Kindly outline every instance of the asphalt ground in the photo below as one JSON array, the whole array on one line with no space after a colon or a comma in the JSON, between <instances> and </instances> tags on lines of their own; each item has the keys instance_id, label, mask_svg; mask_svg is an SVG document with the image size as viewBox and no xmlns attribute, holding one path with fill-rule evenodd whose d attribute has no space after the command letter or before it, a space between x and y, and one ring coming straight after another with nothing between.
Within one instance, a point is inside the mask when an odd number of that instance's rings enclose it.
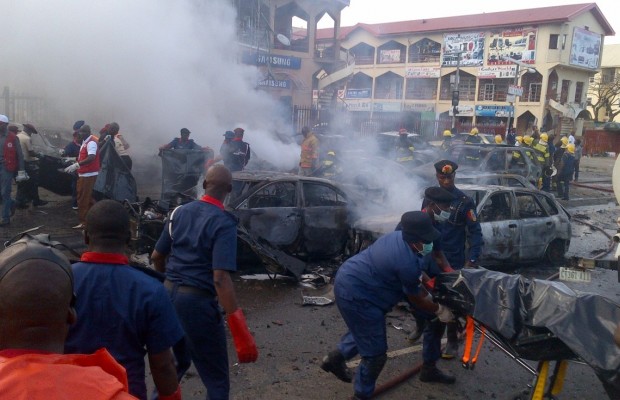
<instances>
[{"instance_id":1,"label":"asphalt ground","mask_svg":"<svg viewBox=\"0 0 620 400\"><path fill-rule=\"evenodd\" d=\"M239 303L244 310L250 329L254 333L260 354L257 363L237 365L235 351L229 340L229 352L231 363L231 399L346 399L352 395L352 385L342 382L319 368L321 358L334 347L346 328L335 306L302 306L302 293L314 296L329 296L329 284L315 290L287 280L269 280L245 279L237 273L234 278ZM457 360L439 361L439 367L457 376L456 385L422 384L415 375L377 398L388 399L510 399L532 382L532 375L487 341L484 345L475 370L463 369ZM573 215L589 222L592 227L575 222L569 255L577 257L599 257L609 246L609 235L616 232L615 221L620 212L610 191L613 158L583 158L579 183L589 187L571 186L571 200L563 203ZM21 231L41 225L40 232L50 233L52 238L79 249L82 244L81 233L70 228L77 224L77 213L72 211L69 197L59 197L41 188L41 197L50 203L44 207L31 210L17 210L10 226L0 228L0 238L4 241ZM414 321L403 307L397 307L388 315L386 327L390 357L378 381L380 385L410 370L421 362L420 346L407 342L406 337L414 327ZM607 398L599 381L590 367L571 363L560 399L603 399ZM616 271L597 267L592 273L592 281L587 284L567 283L579 289L608 296L620 303L620 287ZM193 367L182 383L184 399L205 399L206 393ZM549 276L557 272L557 268L540 265L515 271L524 275L539 278ZM600 259L613 259L613 253L605 253ZM151 378L147 376L147 381L152 388Z\"/></svg>"}]
</instances>

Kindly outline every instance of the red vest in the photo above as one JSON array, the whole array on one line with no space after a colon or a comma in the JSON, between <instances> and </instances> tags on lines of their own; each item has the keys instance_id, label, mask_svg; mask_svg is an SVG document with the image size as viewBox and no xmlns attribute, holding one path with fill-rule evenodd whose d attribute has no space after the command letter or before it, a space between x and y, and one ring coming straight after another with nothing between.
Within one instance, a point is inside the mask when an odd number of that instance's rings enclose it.
<instances>
[{"instance_id":1,"label":"red vest","mask_svg":"<svg viewBox=\"0 0 620 400\"><path fill-rule=\"evenodd\" d=\"M86 165L79 167L77 171L79 175L80 174L95 172L98 172L100 168L100 163L99 148L98 146L96 155L94 161ZM86 139L84 141L80 149L77 161L79 162L85 160L88 156L87 148L90 141L98 142L95 137L91 135Z\"/></svg>"},{"instance_id":2,"label":"red vest","mask_svg":"<svg viewBox=\"0 0 620 400\"><path fill-rule=\"evenodd\" d=\"M4 166L7 171L12 172L16 172L18 168L18 161L17 157L16 144L17 138L15 134L9 131L7 134L4 144L3 152L4 162Z\"/></svg>"}]
</instances>

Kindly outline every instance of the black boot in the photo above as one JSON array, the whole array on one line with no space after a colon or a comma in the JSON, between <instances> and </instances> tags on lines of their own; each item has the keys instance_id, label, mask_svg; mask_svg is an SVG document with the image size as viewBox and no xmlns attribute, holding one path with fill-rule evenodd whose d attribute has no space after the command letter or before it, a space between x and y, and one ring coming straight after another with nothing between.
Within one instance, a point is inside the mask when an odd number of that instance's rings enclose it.
<instances>
[{"instance_id":1,"label":"black boot","mask_svg":"<svg viewBox=\"0 0 620 400\"><path fill-rule=\"evenodd\" d=\"M414 331L410 333L407 337L407 340L413 343L417 342L420 338L421 337L426 326L426 321L428 320L421 318L416 318L416 327Z\"/></svg>"},{"instance_id":2,"label":"black boot","mask_svg":"<svg viewBox=\"0 0 620 400\"><path fill-rule=\"evenodd\" d=\"M420 381L425 382L436 382L446 384L451 384L455 383L456 379L454 376L446 374L440 370L434 365L428 365L424 364L420 372Z\"/></svg>"},{"instance_id":3,"label":"black boot","mask_svg":"<svg viewBox=\"0 0 620 400\"><path fill-rule=\"evenodd\" d=\"M352 382L352 374L351 370L347 366L344 357L338 350L334 350L324 357L320 366L324 371L333 373L338 379L348 383Z\"/></svg>"}]
</instances>

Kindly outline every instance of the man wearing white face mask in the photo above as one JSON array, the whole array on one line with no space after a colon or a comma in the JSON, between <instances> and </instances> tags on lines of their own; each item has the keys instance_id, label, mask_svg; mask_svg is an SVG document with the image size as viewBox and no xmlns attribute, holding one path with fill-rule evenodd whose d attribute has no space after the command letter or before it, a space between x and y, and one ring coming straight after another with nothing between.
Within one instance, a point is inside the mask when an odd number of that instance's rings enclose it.
<instances>
[{"instance_id":1,"label":"man wearing white face mask","mask_svg":"<svg viewBox=\"0 0 620 400\"><path fill-rule=\"evenodd\" d=\"M433 241L439 238L440 233L434 226L429 214L418 211L404 213L401 218L402 230L389 233L381 237L365 250L350 258L338 269L334 285L334 291L338 308L349 330L341 339L336 349L324 357L321 368L346 382L351 382L352 374L346 365L346 361L359 354L361 361L356 373L354 388L354 399L367 399L372 396L376 381L387 359L387 337L385 316L402 298L404 293L410 302L422 311L436 315L439 320L447 322L455 319L450 310L444 306L433 302L429 293L420 285L422 256L431 251ZM433 377L433 381L453 383L454 378L444 374L433 364L422 367L422 374Z\"/></svg>"}]
</instances>

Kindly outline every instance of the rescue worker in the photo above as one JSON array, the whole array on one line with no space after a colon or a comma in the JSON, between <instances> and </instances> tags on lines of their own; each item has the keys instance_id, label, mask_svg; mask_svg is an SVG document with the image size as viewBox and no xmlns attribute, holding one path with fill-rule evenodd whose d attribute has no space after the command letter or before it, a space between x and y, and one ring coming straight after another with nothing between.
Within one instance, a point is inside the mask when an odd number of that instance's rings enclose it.
<instances>
[{"instance_id":1,"label":"rescue worker","mask_svg":"<svg viewBox=\"0 0 620 400\"><path fill-rule=\"evenodd\" d=\"M227 131L223 134L224 138L222 145L221 143L219 154L212 159L208 161L206 165L207 169L214 164L222 160L224 165L230 170L232 166L232 148L231 143L236 134L232 131Z\"/></svg>"},{"instance_id":2,"label":"rescue worker","mask_svg":"<svg viewBox=\"0 0 620 400\"><path fill-rule=\"evenodd\" d=\"M441 150L446 151L451 147L454 136L451 131L447 129L443 131L443 141L441 145Z\"/></svg>"},{"instance_id":3,"label":"rescue worker","mask_svg":"<svg viewBox=\"0 0 620 400\"><path fill-rule=\"evenodd\" d=\"M399 131L397 142L394 151L394 158L398 163L405 164L413 162L413 154L414 148L413 144L408 137L408 133L406 129L402 128Z\"/></svg>"},{"instance_id":4,"label":"rescue worker","mask_svg":"<svg viewBox=\"0 0 620 400\"><path fill-rule=\"evenodd\" d=\"M301 153L298 174L302 176L312 176L314 172L319 166L319 141L315 134L307 127L302 127L302 134L304 138L301 144Z\"/></svg>"},{"instance_id":5,"label":"rescue worker","mask_svg":"<svg viewBox=\"0 0 620 400\"><path fill-rule=\"evenodd\" d=\"M450 217L440 226L441 236L441 248L451 268L457 270L467 267L475 267L480 256L483 244L481 227L478 221L473 200L455 186L454 181L458 165L450 160L442 160L434 164L438 185L455 196L450 206ZM423 347L423 357L425 361L432 362L440 357L448 359L454 358L458 352L458 341L456 324L448 324L448 341L445 351L441 355L441 339L445 328L432 323L424 330ZM423 208L427 205L423 202Z\"/></svg>"},{"instance_id":6,"label":"rescue worker","mask_svg":"<svg viewBox=\"0 0 620 400\"><path fill-rule=\"evenodd\" d=\"M432 217L434 226L441 231L441 224L447 221L450 215L450 204L455 200L455 196L444 188L438 187L430 187L425 190L423 199L426 206L421 209ZM428 275L434 276L441 272L448 272L453 271L442 250L440 239L433 241L433 250L431 254L426 256L423 263L424 274L423 275L423 282L425 283L430 279ZM410 342L415 342L421 337L426 326L428 316L413 308L412 313L416 321L416 328L407 338ZM403 229L398 225L397 230Z\"/></svg>"},{"instance_id":7,"label":"rescue worker","mask_svg":"<svg viewBox=\"0 0 620 400\"><path fill-rule=\"evenodd\" d=\"M128 152L130 145L119 132L120 128L118 123L114 122L109 124L108 130L108 134L114 142L114 146L117 153L123 161L129 170L131 171L132 167L132 160Z\"/></svg>"},{"instance_id":8,"label":"rescue worker","mask_svg":"<svg viewBox=\"0 0 620 400\"><path fill-rule=\"evenodd\" d=\"M516 142L516 133L515 129L511 127L508 132L506 136L506 143L510 146L514 146Z\"/></svg>"},{"instance_id":9,"label":"rescue worker","mask_svg":"<svg viewBox=\"0 0 620 400\"><path fill-rule=\"evenodd\" d=\"M558 173L561 169L561 164L562 158L566 150L568 143L568 137L562 136L559 142L560 146L556 148L553 158L553 165ZM559 190L558 180L559 176L556 174L553 178L551 183L555 185L555 189Z\"/></svg>"},{"instance_id":10,"label":"rescue worker","mask_svg":"<svg viewBox=\"0 0 620 400\"><path fill-rule=\"evenodd\" d=\"M539 139L532 147L535 151L536 157L538 161L542 168L543 173L542 176L542 190L549 192L550 190L550 179L552 163L549 152L548 139L548 135L545 133L541 133Z\"/></svg>"},{"instance_id":11,"label":"rescue worker","mask_svg":"<svg viewBox=\"0 0 620 400\"><path fill-rule=\"evenodd\" d=\"M482 139L478 136L479 130L475 127L473 127L465 140L465 144L478 144L482 142Z\"/></svg>"},{"instance_id":12,"label":"rescue worker","mask_svg":"<svg viewBox=\"0 0 620 400\"><path fill-rule=\"evenodd\" d=\"M534 141L536 141L540 139L540 133L539 128L535 125L532 126L532 131L530 136L532 137Z\"/></svg>"},{"instance_id":13,"label":"rescue worker","mask_svg":"<svg viewBox=\"0 0 620 400\"><path fill-rule=\"evenodd\" d=\"M21 182L29 180L25 170L23 154L19 140L14 132L9 131L8 127L9 121L8 117L4 115L0 115L0 193L3 201L1 226L6 226L10 224L10 219L13 215L15 211L15 204L11 197L12 184L14 177L17 182Z\"/></svg>"},{"instance_id":14,"label":"rescue worker","mask_svg":"<svg viewBox=\"0 0 620 400\"><path fill-rule=\"evenodd\" d=\"M576 139L575 142L575 156L574 177L574 181L577 182L579 177L579 170L580 160L582 156L583 150L581 143L581 139Z\"/></svg>"},{"instance_id":15,"label":"rescue worker","mask_svg":"<svg viewBox=\"0 0 620 400\"><path fill-rule=\"evenodd\" d=\"M159 150L178 149L200 150L202 147L195 143L193 139L189 139L190 133L189 129L183 127L180 131L180 138L174 138L170 143L160 146Z\"/></svg>"},{"instance_id":16,"label":"rescue worker","mask_svg":"<svg viewBox=\"0 0 620 400\"><path fill-rule=\"evenodd\" d=\"M251 154L250 146L247 142L243 141L244 133L244 129L238 127L234 129L234 136L230 143L230 146L232 150L231 154L232 158L230 162L230 167L228 167L231 172L242 171L246 166L250 160Z\"/></svg>"},{"instance_id":17,"label":"rescue worker","mask_svg":"<svg viewBox=\"0 0 620 400\"><path fill-rule=\"evenodd\" d=\"M325 157L321 163L321 165L315 173L314 176L321 177L329 179L333 179L342 173L342 169L336 155L336 151L331 150L326 153Z\"/></svg>"},{"instance_id":18,"label":"rescue worker","mask_svg":"<svg viewBox=\"0 0 620 400\"><path fill-rule=\"evenodd\" d=\"M566 144L566 149L562 157L558 171L557 175L558 177L557 186L558 184L557 190L558 196L564 200L569 200L569 182L571 181L574 174L575 160L575 145L571 143Z\"/></svg>"},{"instance_id":19,"label":"rescue worker","mask_svg":"<svg viewBox=\"0 0 620 400\"><path fill-rule=\"evenodd\" d=\"M354 388L354 399L370 399L374 391L376 381L387 359L387 337L385 316L402 298L404 294L420 310L437 315L440 320L446 322L455 319L452 313L447 307L433 302L431 296L420 284L422 269L422 257L432 251L432 242L438 238L440 233L433 225L430 215L419 211L413 211L402 214L401 221L402 230L389 233L380 238L366 249L345 261L339 268L334 281L334 292L338 308L349 330L342 337L336 349L324 357L321 365L322 369L333 374L342 381L351 382L352 374L346 365L346 361L359 354L362 359L356 373ZM425 382L447 382L446 375L437 368L435 364L424 364L420 374L420 379Z\"/></svg>"},{"instance_id":20,"label":"rescue worker","mask_svg":"<svg viewBox=\"0 0 620 400\"><path fill-rule=\"evenodd\" d=\"M529 135L525 135L523 138L523 145L526 147L532 148L533 143L534 139Z\"/></svg>"},{"instance_id":21,"label":"rescue worker","mask_svg":"<svg viewBox=\"0 0 620 400\"><path fill-rule=\"evenodd\" d=\"M27 208L31 205L34 207L39 207L48 204L48 202L40 199L38 190L39 178L39 160L38 155L33 148L31 138L31 134L39 134L34 126L30 124L24 124L23 129L17 134L22 150L24 161L26 174L30 177L28 180L17 183L16 204L18 208Z\"/></svg>"},{"instance_id":22,"label":"rescue worker","mask_svg":"<svg viewBox=\"0 0 620 400\"><path fill-rule=\"evenodd\" d=\"M496 136L495 134L494 141L495 139L495 144L503 144L503 139L501 135L497 134Z\"/></svg>"},{"instance_id":23,"label":"rescue worker","mask_svg":"<svg viewBox=\"0 0 620 400\"><path fill-rule=\"evenodd\" d=\"M515 137L515 146L519 146L523 145L523 136L519 135Z\"/></svg>"},{"instance_id":24,"label":"rescue worker","mask_svg":"<svg viewBox=\"0 0 620 400\"><path fill-rule=\"evenodd\" d=\"M73 284L74 279L69 261L60 251L33 240L20 239L0 253L0 396L4 399L26 399L30 400L55 399L124 400L136 399L128 393L127 376L123 367L103 347L93 354L81 354L77 355L63 354L65 340L69 327L76 322L75 299Z\"/></svg>"},{"instance_id":25,"label":"rescue worker","mask_svg":"<svg viewBox=\"0 0 620 400\"><path fill-rule=\"evenodd\" d=\"M73 138L72 142L68 143L63 150L62 156L66 157L77 158L79 154L82 141L81 135L79 133L79 127L78 130L73 132ZM77 197L77 174L71 174L72 203L72 210L78 210Z\"/></svg>"}]
</instances>

